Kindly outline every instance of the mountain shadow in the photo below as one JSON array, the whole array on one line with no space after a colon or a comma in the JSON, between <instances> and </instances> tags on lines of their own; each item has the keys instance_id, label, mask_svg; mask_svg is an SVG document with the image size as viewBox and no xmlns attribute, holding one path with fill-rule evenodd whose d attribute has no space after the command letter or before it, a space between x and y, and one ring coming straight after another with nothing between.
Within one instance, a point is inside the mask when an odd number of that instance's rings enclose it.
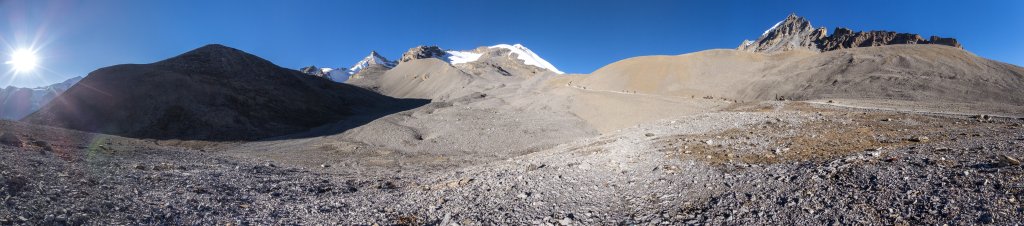
<instances>
[{"instance_id":1,"label":"mountain shadow","mask_svg":"<svg viewBox=\"0 0 1024 226\"><path fill-rule=\"evenodd\" d=\"M149 64L129 64L106 67L92 72L85 78L39 110L21 120L30 123L138 138L225 141L236 140L256 140L303 132L322 125L349 120L356 124L370 122L372 118L417 107L429 102L425 100L401 100L389 97L351 85L333 82L328 79L307 75L297 71L280 67L262 58L223 45L211 44L162 61Z\"/></svg>"}]
</instances>

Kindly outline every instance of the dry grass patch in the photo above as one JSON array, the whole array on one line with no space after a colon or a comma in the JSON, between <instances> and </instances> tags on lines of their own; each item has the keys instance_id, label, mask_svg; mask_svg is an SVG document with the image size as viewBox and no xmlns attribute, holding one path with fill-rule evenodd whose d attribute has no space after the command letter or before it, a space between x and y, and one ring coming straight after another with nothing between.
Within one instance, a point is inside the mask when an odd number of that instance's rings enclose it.
<instances>
[{"instance_id":1,"label":"dry grass patch","mask_svg":"<svg viewBox=\"0 0 1024 226\"><path fill-rule=\"evenodd\" d=\"M979 125L978 123L970 124L962 119L883 112L853 112L815 108L805 103L790 103L782 110L799 112L806 116L801 122L791 122L773 118L746 128L726 130L718 133L670 136L658 139L656 144L663 152L683 158L698 159L718 164L734 162L753 164L769 164L800 161L821 161L833 159L837 157L873 149L894 149L926 143L944 142L957 133L949 129L947 125L961 122L964 127L957 127L963 129Z\"/></svg>"}]
</instances>

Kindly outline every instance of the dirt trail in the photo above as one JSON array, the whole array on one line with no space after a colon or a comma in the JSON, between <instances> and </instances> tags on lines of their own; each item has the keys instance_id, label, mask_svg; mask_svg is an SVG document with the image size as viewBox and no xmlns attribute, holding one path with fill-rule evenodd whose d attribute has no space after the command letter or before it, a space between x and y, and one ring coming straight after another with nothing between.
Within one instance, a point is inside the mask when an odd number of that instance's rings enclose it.
<instances>
[{"instance_id":1,"label":"dirt trail","mask_svg":"<svg viewBox=\"0 0 1024 226\"><path fill-rule=\"evenodd\" d=\"M869 101L859 100L865 103L839 103L843 100L811 100L807 101L801 101L808 103L856 109L889 111L918 114L958 116L975 117L982 115L993 117L1012 119L1024 118L1024 114L1014 112L1020 109L1011 109L987 106L982 105L970 106L976 108L964 109L959 112L954 111L955 109L938 110L944 106L937 106L933 104L930 106L926 104L902 102L884 101ZM877 106L879 105L890 105L885 107Z\"/></svg>"}]
</instances>

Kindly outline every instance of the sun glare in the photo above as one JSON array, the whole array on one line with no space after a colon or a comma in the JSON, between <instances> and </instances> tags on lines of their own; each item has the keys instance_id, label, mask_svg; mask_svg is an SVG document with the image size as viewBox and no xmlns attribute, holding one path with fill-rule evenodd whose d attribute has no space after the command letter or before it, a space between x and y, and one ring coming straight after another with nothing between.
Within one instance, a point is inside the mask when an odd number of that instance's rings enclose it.
<instances>
[{"instance_id":1,"label":"sun glare","mask_svg":"<svg viewBox=\"0 0 1024 226\"><path fill-rule=\"evenodd\" d=\"M34 52L30 50L26 49L21 49L13 52L10 57L10 60L5 63L12 66L15 72L31 72L37 67L38 63L38 59Z\"/></svg>"}]
</instances>

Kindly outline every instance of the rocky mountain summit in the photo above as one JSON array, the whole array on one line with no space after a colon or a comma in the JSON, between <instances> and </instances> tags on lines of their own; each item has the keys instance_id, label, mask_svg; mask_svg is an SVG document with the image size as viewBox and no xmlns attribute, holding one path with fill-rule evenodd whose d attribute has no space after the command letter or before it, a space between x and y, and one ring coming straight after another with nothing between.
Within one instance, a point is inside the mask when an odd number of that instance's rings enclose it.
<instances>
[{"instance_id":1,"label":"rocky mountain summit","mask_svg":"<svg viewBox=\"0 0 1024 226\"><path fill-rule=\"evenodd\" d=\"M479 68L485 64L500 68L506 68L512 65L530 67L529 74L535 74L545 70L560 74L564 73L532 51L521 44L499 44L492 46L484 46L469 50L443 50L437 46L419 46L412 48L403 54L401 62L405 62L417 59L436 58L463 69L474 70L472 69ZM504 70L499 70L498 74L508 75L515 74ZM471 74L481 74L471 72Z\"/></svg>"},{"instance_id":2,"label":"rocky mountain summit","mask_svg":"<svg viewBox=\"0 0 1024 226\"><path fill-rule=\"evenodd\" d=\"M771 52L786 51L798 48L816 48L818 41L826 38L827 31L825 27L814 28L805 18L791 14L784 20L779 22L764 32L760 38L754 41L745 40L738 49L756 52Z\"/></svg>"},{"instance_id":3,"label":"rocky mountain summit","mask_svg":"<svg viewBox=\"0 0 1024 226\"><path fill-rule=\"evenodd\" d=\"M376 51L372 51L369 55L362 60L358 62L354 65L348 70L349 74L352 75L356 74L360 71L373 65L379 65L383 66L387 68L392 68L397 65L397 61L391 61L377 53Z\"/></svg>"},{"instance_id":4,"label":"rocky mountain summit","mask_svg":"<svg viewBox=\"0 0 1024 226\"><path fill-rule=\"evenodd\" d=\"M487 90L504 87L520 87L525 84L529 87L543 83L544 79L563 73L531 50L520 44L499 44L491 46L483 46L468 50L446 50L436 46L418 46L410 49L403 54L397 66L390 68L382 64L372 65L350 79L345 83L372 90L391 97L425 99L436 101L450 100Z\"/></svg>"},{"instance_id":5,"label":"rocky mountain summit","mask_svg":"<svg viewBox=\"0 0 1024 226\"><path fill-rule=\"evenodd\" d=\"M338 68L319 68L314 65L301 68L299 71L309 75L326 78L333 81L341 83L353 78L359 78L363 76L358 76L361 71L372 68L375 70L386 70L392 68L397 65L397 61L391 61L386 58L375 51L371 51L371 53L355 64L351 67L347 68L342 67Z\"/></svg>"},{"instance_id":6,"label":"rocky mountain summit","mask_svg":"<svg viewBox=\"0 0 1024 226\"><path fill-rule=\"evenodd\" d=\"M375 51L371 51L370 55L369 55L362 60L358 62L349 69L347 71L350 79L360 79L365 77L364 72L371 72L375 73L381 71L386 71L397 66L398 62L389 60Z\"/></svg>"},{"instance_id":7,"label":"rocky mountain summit","mask_svg":"<svg viewBox=\"0 0 1024 226\"><path fill-rule=\"evenodd\" d=\"M557 74L565 74L554 66L526 47L520 44L499 44L492 46L486 46L467 51L447 51L449 55L447 61L456 67L470 74L479 75L488 73L499 74L505 76L528 76L550 72Z\"/></svg>"},{"instance_id":8,"label":"rocky mountain summit","mask_svg":"<svg viewBox=\"0 0 1024 226\"><path fill-rule=\"evenodd\" d=\"M807 49L817 51L831 51L841 49L902 44L935 44L951 46L958 48L963 47L955 38L944 38L932 35L929 39L924 39L921 35L908 33L901 33L890 31L877 31L855 32L849 29L840 27L836 28L832 35L828 35L825 27L814 28L809 21L795 14L790 14L784 19L765 31L756 41L744 40L737 49L743 51L768 53L786 51L796 49Z\"/></svg>"},{"instance_id":9,"label":"rocky mountain summit","mask_svg":"<svg viewBox=\"0 0 1024 226\"><path fill-rule=\"evenodd\" d=\"M447 53L438 46L426 46L422 45L415 47L411 48L400 57L400 62L406 62L417 59L432 58L443 58Z\"/></svg>"},{"instance_id":10,"label":"rocky mountain summit","mask_svg":"<svg viewBox=\"0 0 1024 226\"><path fill-rule=\"evenodd\" d=\"M386 72L402 63L420 59L438 59L466 73L476 75L493 74L506 76L519 75L534 75L549 72L560 74L564 73L529 49L520 44L499 44L492 46L485 46L470 50L445 50L438 46L432 45L422 45L411 48L403 54L399 61L392 61L374 51L350 68L321 68L314 66L310 66L299 69L303 73L328 79L337 82L343 82L374 90L380 87L377 81Z\"/></svg>"},{"instance_id":11,"label":"rocky mountain summit","mask_svg":"<svg viewBox=\"0 0 1024 226\"><path fill-rule=\"evenodd\" d=\"M336 80L331 77L329 73L335 70L339 69L343 70L346 68L327 68L329 67L320 68L314 65L309 65L311 66L304 67L299 69L300 72L310 75L327 78L331 80Z\"/></svg>"}]
</instances>

